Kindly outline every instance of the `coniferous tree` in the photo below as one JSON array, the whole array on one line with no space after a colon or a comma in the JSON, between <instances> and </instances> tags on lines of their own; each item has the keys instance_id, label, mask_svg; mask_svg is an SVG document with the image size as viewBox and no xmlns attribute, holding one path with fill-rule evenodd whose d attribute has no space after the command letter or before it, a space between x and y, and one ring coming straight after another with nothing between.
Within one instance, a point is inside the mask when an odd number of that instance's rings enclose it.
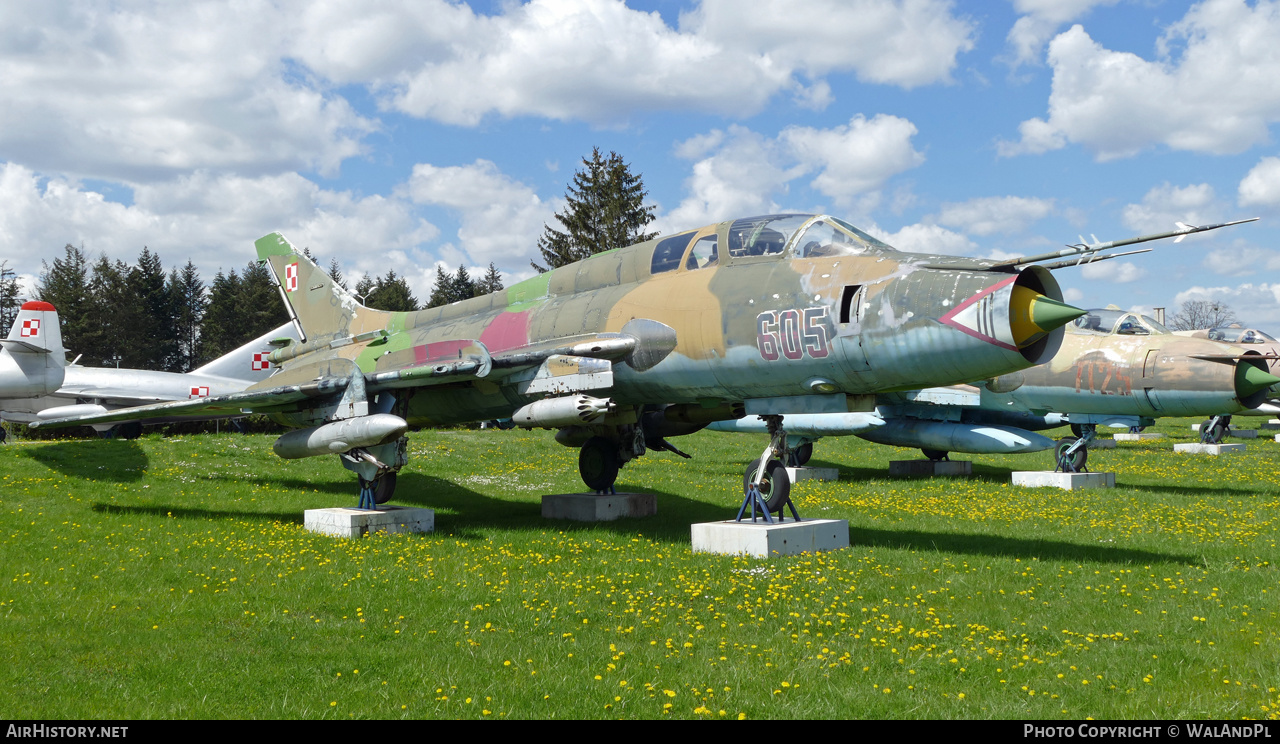
<instances>
[{"instance_id":1,"label":"coniferous tree","mask_svg":"<svg viewBox=\"0 0 1280 744\"><path fill-rule=\"evenodd\" d=\"M493 263L491 262L485 275L482 279L477 282L475 295L481 295L488 294L504 289L500 274Z\"/></svg>"},{"instance_id":2,"label":"coniferous tree","mask_svg":"<svg viewBox=\"0 0 1280 744\"><path fill-rule=\"evenodd\" d=\"M240 299L240 308L243 326L237 340L226 350L229 351L285 323L290 318L281 301L277 285L269 269L263 264L256 261L250 261L241 274Z\"/></svg>"},{"instance_id":3,"label":"coniferous tree","mask_svg":"<svg viewBox=\"0 0 1280 744\"><path fill-rule=\"evenodd\" d=\"M170 296L171 305L174 309L173 322L175 341L175 354L170 371L186 372L195 368L198 362L202 324L208 303L204 284L194 264L189 260L180 272L176 269L171 271L166 289Z\"/></svg>"},{"instance_id":4,"label":"coniferous tree","mask_svg":"<svg viewBox=\"0 0 1280 744\"><path fill-rule=\"evenodd\" d=\"M172 370L177 350L174 325L174 309L159 256L144 246L136 266L131 267L126 277L126 286L139 310L133 323L123 333L126 361L121 364L131 368L153 370Z\"/></svg>"},{"instance_id":5,"label":"coniferous tree","mask_svg":"<svg viewBox=\"0 0 1280 744\"><path fill-rule=\"evenodd\" d=\"M368 305L368 298L375 288L375 282L373 278L366 273L355 285L354 294L360 300L361 304Z\"/></svg>"},{"instance_id":6,"label":"coniferous tree","mask_svg":"<svg viewBox=\"0 0 1280 744\"><path fill-rule=\"evenodd\" d=\"M21 305L19 294L20 289L15 272L7 267L7 261L0 261L0 337L7 337Z\"/></svg>"},{"instance_id":7,"label":"coniferous tree","mask_svg":"<svg viewBox=\"0 0 1280 744\"><path fill-rule=\"evenodd\" d=\"M66 243L63 257L54 259L52 266L42 261L43 270L36 293L40 300L53 304L59 314L64 347L74 355L83 352L83 340L96 324L96 319L89 316L90 302L89 271L88 261L83 249Z\"/></svg>"},{"instance_id":8,"label":"coniferous tree","mask_svg":"<svg viewBox=\"0 0 1280 744\"><path fill-rule=\"evenodd\" d=\"M477 289L475 281L471 278L469 273L464 266L460 264L452 280L452 301L458 301L468 299L477 295Z\"/></svg>"},{"instance_id":9,"label":"coniferous tree","mask_svg":"<svg viewBox=\"0 0 1280 744\"><path fill-rule=\"evenodd\" d=\"M364 304L368 307L381 310L397 312L406 312L415 311L420 308L417 300L412 294L406 280L392 269L385 276L378 279L369 293Z\"/></svg>"},{"instance_id":10,"label":"coniferous tree","mask_svg":"<svg viewBox=\"0 0 1280 744\"><path fill-rule=\"evenodd\" d=\"M209 291L205 314L201 326L201 331L198 347L198 366L213 360L234 348L233 340L237 334L241 281L236 271L232 270L225 274L221 271L216 274Z\"/></svg>"},{"instance_id":11,"label":"coniferous tree","mask_svg":"<svg viewBox=\"0 0 1280 744\"><path fill-rule=\"evenodd\" d=\"M344 278L338 260L336 258L331 259L328 275L333 282L344 290L349 289Z\"/></svg>"},{"instance_id":12,"label":"coniferous tree","mask_svg":"<svg viewBox=\"0 0 1280 744\"><path fill-rule=\"evenodd\" d=\"M638 243L656 237L657 233L648 233L643 229L655 219L653 213L655 206L644 206L645 190L639 175L632 174L628 166L616 152L611 152L607 158L602 157L599 148L593 148L592 157L582 161L585 168L576 172L566 194L566 208L555 216L565 230L563 232L545 224L538 246L546 267L530 262L534 269L541 272L581 260L593 254Z\"/></svg>"},{"instance_id":13,"label":"coniferous tree","mask_svg":"<svg viewBox=\"0 0 1280 744\"><path fill-rule=\"evenodd\" d=\"M92 266L89 284L90 299L86 314L93 321L86 329L77 348L70 350L83 356L81 363L87 366L132 367L141 353L137 346L140 336L133 330L143 323L144 314L141 305L133 295L128 279L132 267L122 261L112 261L104 253Z\"/></svg>"},{"instance_id":14,"label":"coniferous tree","mask_svg":"<svg viewBox=\"0 0 1280 744\"><path fill-rule=\"evenodd\" d=\"M444 271L443 265L437 264L437 273L427 305L428 309L441 306L451 303L453 278Z\"/></svg>"}]
</instances>

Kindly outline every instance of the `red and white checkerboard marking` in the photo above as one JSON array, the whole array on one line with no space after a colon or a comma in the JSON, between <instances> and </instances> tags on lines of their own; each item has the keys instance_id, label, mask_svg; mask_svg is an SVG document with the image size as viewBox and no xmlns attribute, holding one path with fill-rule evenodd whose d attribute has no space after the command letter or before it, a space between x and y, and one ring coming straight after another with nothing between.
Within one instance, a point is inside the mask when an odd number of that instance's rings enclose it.
<instances>
[{"instance_id":1,"label":"red and white checkerboard marking","mask_svg":"<svg viewBox=\"0 0 1280 744\"><path fill-rule=\"evenodd\" d=\"M295 292L298 288L298 263L294 262L286 266L286 271L285 288L287 292Z\"/></svg>"},{"instance_id":2,"label":"red and white checkerboard marking","mask_svg":"<svg viewBox=\"0 0 1280 744\"><path fill-rule=\"evenodd\" d=\"M258 352L253 354L253 359L251 365L252 370L256 371L265 370L270 368L270 363L268 359L268 353Z\"/></svg>"},{"instance_id":3,"label":"red and white checkerboard marking","mask_svg":"<svg viewBox=\"0 0 1280 744\"><path fill-rule=\"evenodd\" d=\"M40 326L40 319L27 319L23 321L20 336L24 338L33 338L39 336Z\"/></svg>"},{"instance_id":4,"label":"red and white checkerboard marking","mask_svg":"<svg viewBox=\"0 0 1280 744\"><path fill-rule=\"evenodd\" d=\"M189 398L194 399L208 397L209 395L209 387L205 386L194 386L190 388L190 394Z\"/></svg>"}]
</instances>

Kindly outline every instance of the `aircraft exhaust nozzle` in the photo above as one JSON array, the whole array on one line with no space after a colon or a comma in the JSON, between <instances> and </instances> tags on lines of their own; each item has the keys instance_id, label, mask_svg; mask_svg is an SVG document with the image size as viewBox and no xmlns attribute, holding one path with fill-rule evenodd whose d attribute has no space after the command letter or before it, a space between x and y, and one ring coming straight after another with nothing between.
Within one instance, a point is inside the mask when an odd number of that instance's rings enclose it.
<instances>
[{"instance_id":1,"label":"aircraft exhaust nozzle","mask_svg":"<svg viewBox=\"0 0 1280 744\"><path fill-rule=\"evenodd\" d=\"M1280 379L1268 372L1264 362L1260 360L1255 361L1245 358L1237 362L1234 378L1235 390L1240 401L1249 408L1254 408L1263 403L1268 389L1274 385L1280 383Z\"/></svg>"},{"instance_id":2,"label":"aircraft exhaust nozzle","mask_svg":"<svg viewBox=\"0 0 1280 744\"><path fill-rule=\"evenodd\" d=\"M274 454L284 459L298 459L308 457L343 453L355 448L376 446L396 441L408 431L408 423L398 416L383 413L341 420L315 427L293 431L279 437L273 445Z\"/></svg>"},{"instance_id":3,"label":"aircraft exhaust nozzle","mask_svg":"<svg viewBox=\"0 0 1280 744\"><path fill-rule=\"evenodd\" d=\"M1015 285L1011 291L1009 318L1014 344L1020 349L1026 348L1042 338L1050 332L1087 313L1087 311L1049 297L1025 286Z\"/></svg>"},{"instance_id":4,"label":"aircraft exhaust nozzle","mask_svg":"<svg viewBox=\"0 0 1280 744\"><path fill-rule=\"evenodd\" d=\"M512 421L517 425L524 428L559 428L594 423L616 407L612 399L602 399L580 394L572 395L535 401L518 409L512 416Z\"/></svg>"}]
</instances>

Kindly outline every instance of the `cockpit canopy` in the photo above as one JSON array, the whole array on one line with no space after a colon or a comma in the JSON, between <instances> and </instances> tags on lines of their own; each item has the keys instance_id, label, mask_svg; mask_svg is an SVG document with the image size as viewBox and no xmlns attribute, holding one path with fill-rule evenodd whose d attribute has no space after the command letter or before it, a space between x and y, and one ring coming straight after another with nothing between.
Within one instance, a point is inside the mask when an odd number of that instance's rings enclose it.
<instances>
[{"instance_id":1,"label":"cockpit canopy","mask_svg":"<svg viewBox=\"0 0 1280 744\"><path fill-rule=\"evenodd\" d=\"M1234 344L1252 344L1277 343L1275 338L1261 331L1237 327L1219 327L1208 330L1208 336L1210 340Z\"/></svg>"},{"instance_id":2,"label":"cockpit canopy","mask_svg":"<svg viewBox=\"0 0 1280 744\"><path fill-rule=\"evenodd\" d=\"M1154 319L1147 316L1121 310L1105 309L1092 309L1082 316L1073 321L1074 328L1079 331L1092 332L1103 334L1132 335L1170 334L1169 330Z\"/></svg>"}]
</instances>

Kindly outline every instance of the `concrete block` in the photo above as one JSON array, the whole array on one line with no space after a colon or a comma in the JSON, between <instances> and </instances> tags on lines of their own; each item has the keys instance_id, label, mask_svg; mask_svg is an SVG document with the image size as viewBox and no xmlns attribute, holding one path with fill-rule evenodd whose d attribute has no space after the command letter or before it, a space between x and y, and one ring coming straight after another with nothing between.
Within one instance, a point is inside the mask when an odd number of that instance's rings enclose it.
<instances>
[{"instance_id":1,"label":"concrete block","mask_svg":"<svg viewBox=\"0 0 1280 744\"><path fill-rule=\"evenodd\" d=\"M1260 425L1260 429L1269 430L1273 430L1280 429L1280 419L1271 419Z\"/></svg>"},{"instance_id":2,"label":"concrete block","mask_svg":"<svg viewBox=\"0 0 1280 744\"><path fill-rule=\"evenodd\" d=\"M624 493L610 494L576 493L567 494L543 495L541 513L543 518L590 522L611 521L621 518L636 518L656 515L656 495L647 493Z\"/></svg>"},{"instance_id":3,"label":"concrete block","mask_svg":"<svg viewBox=\"0 0 1280 744\"><path fill-rule=\"evenodd\" d=\"M1110 472L1098 473L1067 473L1043 471L1021 471L1012 473L1012 484L1027 487L1053 487L1065 490L1077 490L1093 488L1115 488L1115 474Z\"/></svg>"},{"instance_id":4,"label":"concrete block","mask_svg":"<svg viewBox=\"0 0 1280 744\"><path fill-rule=\"evenodd\" d=\"M1166 435L1156 432L1142 432L1138 433L1117 433L1112 436L1115 441L1132 442L1162 439Z\"/></svg>"},{"instance_id":5,"label":"concrete block","mask_svg":"<svg viewBox=\"0 0 1280 744\"><path fill-rule=\"evenodd\" d=\"M838 468L801 467L797 468L793 467L784 468L793 484L805 480L838 481Z\"/></svg>"},{"instance_id":6,"label":"concrete block","mask_svg":"<svg viewBox=\"0 0 1280 744\"><path fill-rule=\"evenodd\" d=\"M1116 449L1117 445L1116 441L1113 439L1095 439L1087 445L1087 449L1091 450Z\"/></svg>"},{"instance_id":7,"label":"concrete block","mask_svg":"<svg viewBox=\"0 0 1280 744\"><path fill-rule=\"evenodd\" d=\"M1189 443L1187 444L1176 444L1173 449L1176 453L1216 455L1243 453L1246 449L1246 444L1207 444Z\"/></svg>"},{"instance_id":8,"label":"concrete block","mask_svg":"<svg viewBox=\"0 0 1280 744\"><path fill-rule=\"evenodd\" d=\"M370 532L409 533L432 532L434 528L434 509L391 506L380 506L375 511L352 508L333 508L306 510L304 514L304 525L307 530L320 534L349 538L361 537Z\"/></svg>"},{"instance_id":9,"label":"concrete block","mask_svg":"<svg viewBox=\"0 0 1280 744\"><path fill-rule=\"evenodd\" d=\"M1275 435L1275 441L1278 443L1280 443L1280 434L1276 434L1278 435Z\"/></svg>"},{"instance_id":10,"label":"concrete block","mask_svg":"<svg viewBox=\"0 0 1280 744\"><path fill-rule=\"evenodd\" d=\"M744 554L755 557L769 557L777 555L794 555L799 553L837 550L849 546L848 520L813 519L797 522L791 518L771 524L760 521L694 523L691 527L692 548L694 552L734 555Z\"/></svg>"},{"instance_id":11,"label":"concrete block","mask_svg":"<svg viewBox=\"0 0 1280 744\"><path fill-rule=\"evenodd\" d=\"M968 461L946 461L913 460L909 461L889 461L889 476L931 477L938 476L967 476L972 474L972 463Z\"/></svg>"}]
</instances>

